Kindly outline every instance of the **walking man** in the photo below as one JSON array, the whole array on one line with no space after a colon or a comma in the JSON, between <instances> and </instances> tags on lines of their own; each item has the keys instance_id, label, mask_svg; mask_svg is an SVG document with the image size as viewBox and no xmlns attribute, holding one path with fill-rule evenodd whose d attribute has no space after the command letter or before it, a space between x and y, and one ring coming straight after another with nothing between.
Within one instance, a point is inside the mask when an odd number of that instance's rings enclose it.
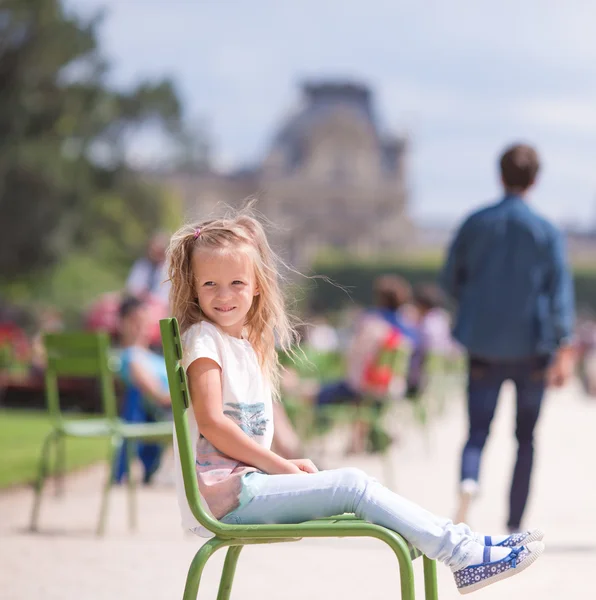
<instances>
[{"instance_id":1,"label":"walking man","mask_svg":"<svg viewBox=\"0 0 596 600\"><path fill-rule=\"evenodd\" d=\"M503 381L510 380L515 384L517 400L516 435L518 450L510 491L508 529L519 532L529 492L533 459L533 435L547 385L562 386L572 374L573 362L570 340L574 319L574 298L572 281L561 234L557 228L535 212L527 203L527 195L534 185L540 168L537 152L530 146L519 144L507 148L500 159L500 171L504 194L501 200L474 213L464 221L451 244L441 276L441 282L445 290L459 304L453 336L466 348L468 355L468 399L469 435L462 454L460 498L456 521L466 521L469 504L477 492L481 458Z\"/></svg>"}]
</instances>

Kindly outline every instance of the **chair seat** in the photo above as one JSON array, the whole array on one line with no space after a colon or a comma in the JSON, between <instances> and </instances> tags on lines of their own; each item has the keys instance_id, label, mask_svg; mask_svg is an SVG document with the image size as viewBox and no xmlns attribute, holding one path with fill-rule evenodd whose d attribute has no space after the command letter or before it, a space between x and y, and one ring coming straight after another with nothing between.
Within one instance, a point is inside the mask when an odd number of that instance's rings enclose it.
<instances>
[{"instance_id":1,"label":"chair seat","mask_svg":"<svg viewBox=\"0 0 596 600\"><path fill-rule=\"evenodd\" d=\"M101 418L94 419L87 419L67 420L63 421L56 426L57 430L64 435L75 437L110 437L113 435L120 435L126 439L148 440L151 439L162 439L172 437L173 426L171 421L167 421L151 423L130 423L120 420L113 420Z\"/></svg>"},{"instance_id":2,"label":"chair seat","mask_svg":"<svg viewBox=\"0 0 596 600\"><path fill-rule=\"evenodd\" d=\"M353 513L306 521L294 524L256 525L250 525L234 526L234 532L229 539L243 544L250 543L261 543L277 541L295 541L302 538L311 537L378 537L376 534L388 531L383 527L358 518ZM397 535L403 539L407 546L412 560L422 556L422 552L413 546L400 535L391 531L391 535ZM256 537L250 533L258 530L266 535ZM245 538L242 533L248 534Z\"/></svg>"},{"instance_id":3,"label":"chair seat","mask_svg":"<svg viewBox=\"0 0 596 600\"><path fill-rule=\"evenodd\" d=\"M88 419L65 420L59 423L55 428L64 435L75 437L110 437L113 432L113 423L110 419L102 418L92 418Z\"/></svg>"},{"instance_id":4,"label":"chair seat","mask_svg":"<svg viewBox=\"0 0 596 600\"><path fill-rule=\"evenodd\" d=\"M120 421L117 426L117 431L121 433L126 439L144 439L142 440L157 439L172 438L173 432L173 423L170 421L163 421L151 423L129 423Z\"/></svg>"}]
</instances>

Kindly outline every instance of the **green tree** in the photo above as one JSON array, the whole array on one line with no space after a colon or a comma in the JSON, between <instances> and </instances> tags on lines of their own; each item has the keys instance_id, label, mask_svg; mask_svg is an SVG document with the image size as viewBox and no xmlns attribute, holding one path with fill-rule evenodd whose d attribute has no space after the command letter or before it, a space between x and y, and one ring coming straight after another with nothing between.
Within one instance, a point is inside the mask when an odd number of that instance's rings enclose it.
<instances>
[{"instance_id":1,"label":"green tree","mask_svg":"<svg viewBox=\"0 0 596 600\"><path fill-rule=\"evenodd\" d=\"M164 223L163 193L138 180L125 161L126 141L135 129L148 126L159 127L175 136L180 136L180 105L171 81L142 82L135 89L125 92L112 89L106 84L107 65L98 47L97 34L100 16L84 22L74 14L68 14L60 0L10 0L0 3L0 272L5 282L41 275L73 251L100 256L122 268L130 256L138 253L150 233Z\"/></svg>"}]
</instances>

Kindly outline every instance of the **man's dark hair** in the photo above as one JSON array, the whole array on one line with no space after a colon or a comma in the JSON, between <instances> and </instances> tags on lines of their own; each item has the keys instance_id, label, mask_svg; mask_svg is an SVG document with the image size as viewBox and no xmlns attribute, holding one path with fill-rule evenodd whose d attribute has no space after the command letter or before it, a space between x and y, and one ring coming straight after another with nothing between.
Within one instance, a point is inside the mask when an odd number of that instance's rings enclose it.
<instances>
[{"instance_id":1,"label":"man's dark hair","mask_svg":"<svg viewBox=\"0 0 596 600\"><path fill-rule=\"evenodd\" d=\"M396 310L403 305L407 303L411 300L412 294L411 286L406 280L399 276L395 275L383 275L376 279L373 286L375 303L376 306L392 310Z\"/></svg>"},{"instance_id":2,"label":"man's dark hair","mask_svg":"<svg viewBox=\"0 0 596 600\"><path fill-rule=\"evenodd\" d=\"M420 283L415 286L413 292L414 303L423 309L430 310L437 308L445 308L446 304L446 298L440 287L432 283Z\"/></svg>"},{"instance_id":3,"label":"man's dark hair","mask_svg":"<svg viewBox=\"0 0 596 600\"><path fill-rule=\"evenodd\" d=\"M529 188L534 183L540 167L539 157L535 149L528 145L522 144L515 144L506 149L500 159L500 167L502 180L506 190L522 192Z\"/></svg>"},{"instance_id":4,"label":"man's dark hair","mask_svg":"<svg viewBox=\"0 0 596 600\"><path fill-rule=\"evenodd\" d=\"M133 312L144 304L143 300L135 296L125 296L120 303L118 312L120 319L126 318L128 316Z\"/></svg>"}]
</instances>

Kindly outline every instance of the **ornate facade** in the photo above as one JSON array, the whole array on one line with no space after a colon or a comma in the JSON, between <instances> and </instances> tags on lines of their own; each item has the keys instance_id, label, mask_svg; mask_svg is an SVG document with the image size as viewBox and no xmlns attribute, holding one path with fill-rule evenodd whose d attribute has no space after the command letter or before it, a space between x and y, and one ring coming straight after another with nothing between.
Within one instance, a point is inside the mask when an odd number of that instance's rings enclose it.
<instances>
[{"instance_id":1,"label":"ornate facade","mask_svg":"<svg viewBox=\"0 0 596 600\"><path fill-rule=\"evenodd\" d=\"M259 198L258 209L280 229L273 234L274 244L286 260L300 268L307 266L319 250L330 247L366 255L401 249L412 239L412 226L407 214L406 157L406 143L403 138L387 136L380 131L375 117L370 89L362 85L343 82L313 82L303 85L303 106L284 123L273 138L268 154L260 164L253 168L230 174L222 174L205 168L198 172L180 172L168 178L183 195L189 216L219 212L218 204L237 205L251 195Z\"/></svg>"}]
</instances>

